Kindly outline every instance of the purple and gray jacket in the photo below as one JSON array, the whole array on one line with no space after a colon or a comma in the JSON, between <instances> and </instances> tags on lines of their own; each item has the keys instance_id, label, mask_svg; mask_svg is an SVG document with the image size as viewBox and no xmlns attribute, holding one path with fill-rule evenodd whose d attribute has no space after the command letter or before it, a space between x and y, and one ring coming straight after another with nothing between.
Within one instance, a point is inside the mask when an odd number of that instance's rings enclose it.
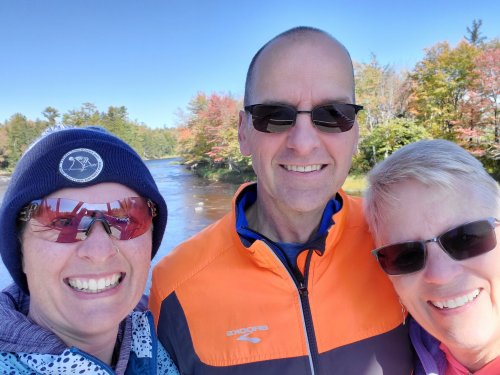
<instances>
[{"instance_id":1,"label":"purple and gray jacket","mask_svg":"<svg viewBox=\"0 0 500 375\"><path fill-rule=\"evenodd\" d=\"M417 355L417 359L415 369L415 375L446 375L447 362L445 354L440 348L440 342L426 331L411 317L409 320L409 328L411 341Z\"/></svg>"},{"instance_id":2,"label":"purple and gray jacket","mask_svg":"<svg viewBox=\"0 0 500 375\"><path fill-rule=\"evenodd\" d=\"M29 297L19 288L14 284L0 292L0 373L24 375L31 374L77 373L82 374L142 374L149 375L164 374L175 375L180 374L163 347L158 341L155 332L151 313L143 311L134 311L120 323L117 344L120 348L116 365L112 368L95 357L75 347L69 347L54 333L38 325L28 318Z\"/></svg>"}]
</instances>

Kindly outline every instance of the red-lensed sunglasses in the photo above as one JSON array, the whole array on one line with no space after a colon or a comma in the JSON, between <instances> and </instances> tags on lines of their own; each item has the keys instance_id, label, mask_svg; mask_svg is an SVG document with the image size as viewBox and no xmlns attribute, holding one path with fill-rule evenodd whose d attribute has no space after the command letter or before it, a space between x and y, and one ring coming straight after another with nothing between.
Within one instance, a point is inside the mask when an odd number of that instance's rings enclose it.
<instances>
[{"instance_id":1,"label":"red-lensed sunglasses","mask_svg":"<svg viewBox=\"0 0 500 375\"><path fill-rule=\"evenodd\" d=\"M85 240L90 233L93 224L98 221L102 223L103 227L110 236L118 240L127 240L135 238L143 234L150 228L153 218L156 214L155 204L149 199L141 197L128 197L121 200L103 203L90 203L63 198L47 198L33 201L20 212L19 220L31 223L31 231L35 236L52 242L69 243Z\"/></svg>"},{"instance_id":2,"label":"red-lensed sunglasses","mask_svg":"<svg viewBox=\"0 0 500 375\"><path fill-rule=\"evenodd\" d=\"M402 275L416 272L421 270L425 267L427 256L427 243L436 242L442 249L446 253L453 259L459 261L482 255L494 249L497 245L497 241L495 231L495 226L500 224L500 220L493 218L489 218L467 223L466 223L449 230L431 239L420 241L411 241L392 244L381 247L372 251L373 254L384 272L390 275Z\"/></svg>"}]
</instances>

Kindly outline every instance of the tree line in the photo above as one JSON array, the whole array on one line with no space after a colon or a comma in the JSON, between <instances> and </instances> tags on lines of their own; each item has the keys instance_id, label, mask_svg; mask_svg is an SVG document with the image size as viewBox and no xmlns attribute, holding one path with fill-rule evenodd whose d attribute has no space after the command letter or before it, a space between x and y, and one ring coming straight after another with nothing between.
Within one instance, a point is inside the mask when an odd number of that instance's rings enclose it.
<instances>
[{"instance_id":1,"label":"tree line","mask_svg":"<svg viewBox=\"0 0 500 375\"><path fill-rule=\"evenodd\" d=\"M365 109L359 113L360 134L359 151L353 162L352 172L362 174L403 145L422 139L443 138L456 142L474 154L496 178L500 180L500 128L498 111L500 80L500 40L496 38L488 41L480 32L481 22L475 20L464 39L453 47L447 42L440 42L425 50L424 56L411 71L396 71L391 65L381 65L374 55L369 63L354 63L356 87L356 102L363 105ZM57 123L79 126L90 124L100 124L127 142L145 159L155 159L174 154L182 156L186 164L197 170L215 170L241 174L251 173L251 160L240 154L237 136L238 113L242 106L241 99L225 94L207 94L200 92L188 103L186 112L180 115L178 128L153 129L129 119L126 107L109 107L107 111L99 111L92 103L84 103L79 109L71 110L61 115L54 107L47 107L43 112L44 120L30 120L18 113L0 125L0 168L11 170L26 147L47 127Z\"/></svg>"},{"instance_id":2,"label":"tree line","mask_svg":"<svg viewBox=\"0 0 500 375\"><path fill-rule=\"evenodd\" d=\"M406 144L422 139L442 138L454 141L468 150L481 160L487 169L500 180L500 128L498 112L500 80L500 42L498 38L488 41L480 33L481 21L475 20L471 28L467 28L468 35L453 48L448 42L440 42L425 50L424 58L410 71L397 71L389 65L380 65L375 56L367 63L354 63L356 87L356 102L363 105L365 109L359 113L360 135L359 151L355 158L352 169L353 173L365 173L376 163ZM189 102L187 114L179 129L178 151L189 165L240 171L250 170L251 166L249 159L240 155L237 138L238 111L243 107L241 101L229 95L199 93Z\"/></svg>"},{"instance_id":3,"label":"tree line","mask_svg":"<svg viewBox=\"0 0 500 375\"><path fill-rule=\"evenodd\" d=\"M96 125L102 126L128 143L145 159L158 159L176 153L177 131L169 128L153 129L129 119L126 107L122 106L118 107L110 106L107 111L100 112L93 103L84 103L79 109L71 110L61 115L57 109L49 106L42 113L45 119L30 120L21 113L14 114L0 126L0 169L11 171L25 150L46 128L58 124L75 126Z\"/></svg>"}]
</instances>

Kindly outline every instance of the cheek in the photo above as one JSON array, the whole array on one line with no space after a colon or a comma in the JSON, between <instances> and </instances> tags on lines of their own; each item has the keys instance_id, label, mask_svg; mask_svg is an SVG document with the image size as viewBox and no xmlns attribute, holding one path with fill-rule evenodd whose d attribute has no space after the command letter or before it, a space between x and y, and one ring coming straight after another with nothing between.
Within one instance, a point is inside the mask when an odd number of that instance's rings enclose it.
<instances>
[{"instance_id":1,"label":"cheek","mask_svg":"<svg viewBox=\"0 0 500 375\"><path fill-rule=\"evenodd\" d=\"M52 293L60 283L61 279L61 273L65 268L68 257L68 252L61 253L58 248L46 248L41 244L36 244L29 241L23 242L23 270L26 276L29 288L31 292L32 296L38 296Z\"/></svg>"},{"instance_id":2,"label":"cheek","mask_svg":"<svg viewBox=\"0 0 500 375\"><path fill-rule=\"evenodd\" d=\"M324 139L324 143L326 146L329 154L335 159L339 162L342 160L342 164L350 165L352 158L357 151L357 132L352 129L352 133L329 134L325 134L328 138Z\"/></svg>"},{"instance_id":3,"label":"cheek","mask_svg":"<svg viewBox=\"0 0 500 375\"><path fill-rule=\"evenodd\" d=\"M151 238L129 245L131 245L128 250L130 255L130 263L133 270L135 274L144 276L148 274L151 261L152 245Z\"/></svg>"},{"instance_id":4,"label":"cheek","mask_svg":"<svg viewBox=\"0 0 500 375\"><path fill-rule=\"evenodd\" d=\"M491 286L492 294L498 299L496 303L500 303L500 272L497 267L500 263L500 247L498 246L490 252L478 257L469 259L466 271L482 279Z\"/></svg>"},{"instance_id":5,"label":"cheek","mask_svg":"<svg viewBox=\"0 0 500 375\"><path fill-rule=\"evenodd\" d=\"M418 298L418 283L413 277L409 276L389 276L392 283L396 292L400 298L404 305L408 306L413 305Z\"/></svg>"},{"instance_id":6,"label":"cheek","mask_svg":"<svg viewBox=\"0 0 500 375\"><path fill-rule=\"evenodd\" d=\"M27 275L28 280L34 277L43 273L46 268L45 266L48 264L52 264L53 261L57 261L57 259L52 259L51 254L44 251L42 247L37 242L30 239L25 239L22 243L23 250L22 251L22 264L24 273Z\"/></svg>"}]
</instances>

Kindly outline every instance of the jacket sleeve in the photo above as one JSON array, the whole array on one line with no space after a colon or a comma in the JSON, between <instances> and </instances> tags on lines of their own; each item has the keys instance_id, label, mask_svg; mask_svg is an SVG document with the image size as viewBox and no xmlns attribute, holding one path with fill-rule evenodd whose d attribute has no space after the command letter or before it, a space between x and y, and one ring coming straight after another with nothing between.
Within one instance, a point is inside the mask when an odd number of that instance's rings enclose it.
<instances>
[{"instance_id":1,"label":"jacket sleeve","mask_svg":"<svg viewBox=\"0 0 500 375\"><path fill-rule=\"evenodd\" d=\"M159 326L158 325L160 310L162 301L160 296L159 295L159 288L158 281L155 276L156 274L156 269L153 270L152 279L152 286L150 291L149 302L149 309L153 315L155 327Z\"/></svg>"}]
</instances>

